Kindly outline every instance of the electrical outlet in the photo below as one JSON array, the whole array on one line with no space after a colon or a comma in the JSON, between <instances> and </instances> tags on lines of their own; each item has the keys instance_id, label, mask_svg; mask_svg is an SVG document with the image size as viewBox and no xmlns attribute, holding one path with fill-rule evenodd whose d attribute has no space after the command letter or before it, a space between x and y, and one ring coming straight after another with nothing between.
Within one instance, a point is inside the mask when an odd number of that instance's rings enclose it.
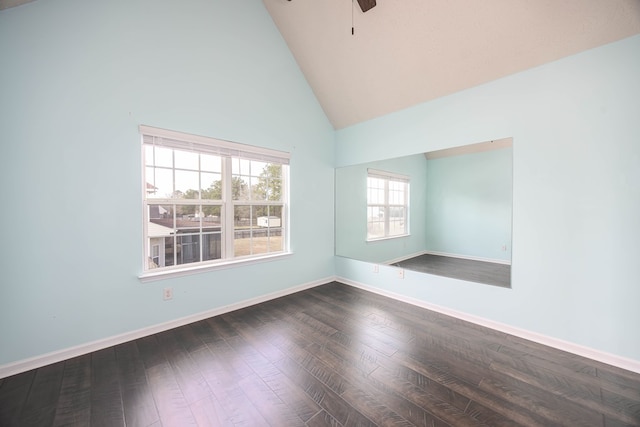
<instances>
[{"instance_id":1,"label":"electrical outlet","mask_svg":"<svg viewBox=\"0 0 640 427\"><path fill-rule=\"evenodd\" d=\"M379 273L379 266L378 264L374 264L373 267L373 272L375 273Z\"/></svg>"},{"instance_id":2,"label":"electrical outlet","mask_svg":"<svg viewBox=\"0 0 640 427\"><path fill-rule=\"evenodd\" d=\"M173 297L173 289L171 288L164 288L163 291L163 299L166 300L171 300Z\"/></svg>"},{"instance_id":3,"label":"electrical outlet","mask_svg":"<svg viewBox=\"0 0 640 427\"><path fill-rule=\"evenodd\" d=\"M507 245L503 245L502 247L502 251L507 251Z\"/></svg>"},{"instance_id":4,"label":"electrical outlet","mask_svg":"<svg viewBox=\"0 0 640 427\"><path fill-rule=\"evenodd\" d=\"M398 269L397 274L398 274L398 278L400 279L404 279L404 275L405 275L404 269Z\"/></svg>"}]
</instances>

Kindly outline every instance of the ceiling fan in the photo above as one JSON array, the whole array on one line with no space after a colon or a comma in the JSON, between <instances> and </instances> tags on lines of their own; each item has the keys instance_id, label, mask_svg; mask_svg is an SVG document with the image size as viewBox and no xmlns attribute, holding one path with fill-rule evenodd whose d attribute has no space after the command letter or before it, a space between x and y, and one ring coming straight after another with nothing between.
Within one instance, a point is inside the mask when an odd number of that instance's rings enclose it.
<instances>
[{"instance_id":1,"label":"ceiling fan","mask_svg":"<svg viewBox=\"0 0 640 427\"><path fill-rule=\"evenodd\" d=\"M363 12L366 12L376 6L376 0L357 0L360 7ZM290 1L292 0L287 0Z\"/></svg>"}]
</instances>

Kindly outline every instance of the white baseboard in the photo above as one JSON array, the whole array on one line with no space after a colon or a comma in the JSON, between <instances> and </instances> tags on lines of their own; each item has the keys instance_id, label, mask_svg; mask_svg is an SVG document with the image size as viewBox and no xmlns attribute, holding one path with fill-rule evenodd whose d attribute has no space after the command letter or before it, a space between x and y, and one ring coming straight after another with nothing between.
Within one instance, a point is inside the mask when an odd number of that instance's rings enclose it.
<instances>
[{"instance_id":1,"label":"white baseboard","mask_svg":"<svg viewBox=\"0 0 640 427\"><path fill-rule=\"evenodd\" d=\"M388 260L381 264L387 265L391 265L400 262L416 257L420 256L425 254L426 252L422 251L414 253L389 260Z\"/></svg>"},{"instance_id":2,"label":"white baseboard","mask_svg":"<svg viewBox=\"0 0 640 427\"><path fill-rule=\"evenodd\" d=\"M442 256L463 259L479 261L508 265L511 265L511 261L509 260L481 257L465 255L456 254L434 251L425 251L421 254L426 254Z\"/></svg>"},{"instance_id":3,"label":"white baseboard","mask_svg":"<svg viewBox=\"0 0 640 427\"><path fill-rule=\"evenodd\" d=\"M332 276L283 290L203 312L148 327L69 348L14 362L0 366L0 379L16 374L82 355L181 326L264 302L331 282L336 281L384 296L467 321L561 350L634 372L640 373L640 361L629 359L533 332L440 306L392 292L386 291L344 278Z\"/></svg>"},{"instance_id":4,"label":"white baseboard","mask_svg":"<svg viewBox=\"0 0 640 427\"><path fill-rule=\"evenodd\" d=\"M345 284L417 306L486 327L544 345L607 364L640 374L640 361L626 358L587 347L534 332L518 328L505 324L433 304L414 298L377 288L338 276L335 280Z\"/></svg>"},{"instance_id":5,"label":"white baseboard","mask_svg":"<svg viewBox=\"0 0 640 427\"><path fill-rule=\"evenodd\" d=\"M137 330L122 334L105 338L65 349L6 364L0 366L0 378L6 377L82 355L140 338L151 335L219 315L254 305L334 281L334 276L290 288L213 309Z\"/></svg>"}]
</instances>

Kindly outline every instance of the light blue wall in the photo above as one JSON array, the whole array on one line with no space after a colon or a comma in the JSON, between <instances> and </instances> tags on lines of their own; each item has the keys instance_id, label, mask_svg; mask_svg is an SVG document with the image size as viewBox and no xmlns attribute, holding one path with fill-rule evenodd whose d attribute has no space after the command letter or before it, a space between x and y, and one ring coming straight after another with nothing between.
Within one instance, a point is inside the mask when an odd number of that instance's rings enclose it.
<instances>
[{"instance_id":1,"label":"light blue wall","mask_svg":"<svg viewBox=\"0 0 640 427\"><path fill-rule=\"evenodd\" d=\"M41 0L0 12L0 146L1 150L0 189L5 205L0 209L3 243L0 253L0 365L123 333L338 274L385 289L640 361L640 343L634 328L640 324L640 142L640 36L635 37L334 133L260 0L151 0L125 1ZM513 290L407 273L405 281L371 273L363 263L342 258L333 258L333 166L347 165L510 136L514 137ZM292 259L144 284L137 280L142 264L140 154L137 126L141 123L292 152ZM163 302L160 292L165 285L174 287L174 301Z\"/></svg>"},{"instance_id":2,"label":"light blue wall","mask_svg":"<svg viewBox=\"0 0 640 427\"><path fill-rule=\"evenodd\" d=\"M336 169L336 254L343 256L379 263L383 263L424 251L426 230L425 225L427 184L426 157L421 153L416 155L356 165L349 167ZM410 228L410 236L367 242L367 224L366 220L367 198L367 168L370 168L410 176L410 210L409 214Z\"/></svg>"},{"instance_id":3,"label":"light blue wall","mask_svg":"<svg viewBox=\"0 0 640 427\"><path fill-rule=\"evenodd\" d=\"M334 274L333 203L334 132L261 1L257 0L112 0L108 1L42 0L0 12L0 139L1 149L0 188L4 203L0 213L3 240L0 259L0 365L124 333L328 277ZM141 185L139 123L291 152L291 247L295 255L283 260L143 284L138 279L142 264ZM174 300L162 301L162 287L174 287Z\"/></svg>"},{"instance_id":4,"label":"light blue wall","mask_svg":"<svg viewBox=\"0 0 640 427\"><path fill-rule=\"evenodd\" d=\"M432 159L427 162L426 215L426 247L428 251L471 257L483 258L488 260L511 261L512 195L512 148L503 149Z\"/></svg>"},{"instance_id":5,"label":"light blue wall","mask_svg":"<svg viewBox=\"0 0 640 427\"><path fill-rule=\"evenodd\" d=\"M382 274L375 275L363 262L336 258L336 274L379 288L620 356L640 361L640 261L640 119L640 35L626 39L443 98L338 131L336 139L336 158L339 166L513 136L513 205L512 290L407 272L404 280Z\"/></svg>"}]
</instances>

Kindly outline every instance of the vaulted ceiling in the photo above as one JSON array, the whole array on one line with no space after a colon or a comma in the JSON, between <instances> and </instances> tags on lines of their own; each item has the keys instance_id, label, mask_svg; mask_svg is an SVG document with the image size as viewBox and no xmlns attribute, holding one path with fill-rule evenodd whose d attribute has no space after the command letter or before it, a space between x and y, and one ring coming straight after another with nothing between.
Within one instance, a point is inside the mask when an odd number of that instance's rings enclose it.
<instances>
[{"instance_id":1,"label":"vaulted ceiling","mask_svg":"<svg viewBox=\"0 0 640 427\"><path fill-rule=\"evenodd\" d=\"M475 86L592 48L640 33L640 0L376 0L262 0L269 12L333 126L339 129ZM0 9L17 6L34 0L0 0ZM364 13L358 2L364 5L378 3Z\"/></svg>"},{"instance_id":2,"label":"vaulted ceiling","mask_svg":"<svg viewBox=\"0 0 640 427\"><path fill-rule=\"evenodd\" d=\"M263 0L268 10L334 127L342 128L478 85L582 51L640 33L640 0L377 0L377 5L363 14L358 2L350 0Z\"/></svg>"}]
</instances>

